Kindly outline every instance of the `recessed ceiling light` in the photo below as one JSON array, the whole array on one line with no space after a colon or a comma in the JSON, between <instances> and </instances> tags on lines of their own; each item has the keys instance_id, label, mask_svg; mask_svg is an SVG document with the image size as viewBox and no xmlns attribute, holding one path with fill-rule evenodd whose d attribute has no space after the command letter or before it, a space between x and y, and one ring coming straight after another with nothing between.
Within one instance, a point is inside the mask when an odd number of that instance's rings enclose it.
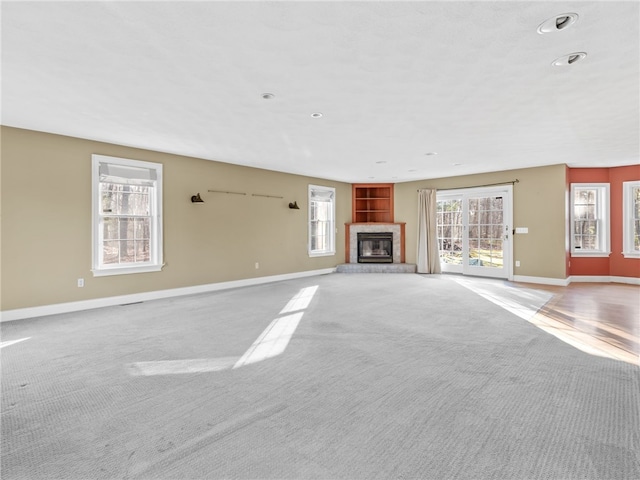
<instances>
[{"instance_id":1,"label":"recessed ceiling light","mask_svg":"<svg viewBox=\"0 0 640 480\"><path fill-rule=\"evenodd\" d=\"M377 161L374 163L379 164L384 164L388 162L384 161Z\"/></svg>"},{"instance_id":2,"label":"recessed ceiling light","mask_svg":"<svg viewBox=\"0 0 640 480\"><path fill-rule=\"evenodd\" d=\"M554 66L567 66L572 64L586 57L588 53L582 52L577 52L568 54L553 61L552 64Z\"/></svg>"},{"instance_id":3,"label":"recessed ceiling light","mask_svg":"<svg viewBox=\"0 0 640 480\"><path fill-rule=\"evenodd\" d=\"M272 99L276 96L274 94L270 93L263 93L262 96L262 98L268 100L268 99Z\"/></svg>"},{"instance_id":4,"label":"recessed ceiling light","mask_svg":"<svg viewBox=\"0 0 640 480\"><path fill-rule=\"evenodd\" d=\"M437 155L437 152L428 152L424 154L427 156L432 156Z\"/></svg>"},{"instance_id":5,"label":"recessed ceiling light","mask_svg":"<svg viewBox=\"0 0 640 480\"><path fill-rule=\"evenodd\" d=\"M575 23L579 18L578 14L574 13L562 13L564 14L557 15L547 20L538 26L537 31L539 34L543 34L555 32L566 29Z\"/></svg>"},{"instance_id":6,"label":"recessed ceiling light","mask_svg":"<svg viewBox=\"0 0 640 480\"><path fill-rule=\"evenodd\" d=\"M314 118L320 118L324 115L323 114L319 112L315 112L311 114L311 117Z\"/></svg>"}]
</instances>

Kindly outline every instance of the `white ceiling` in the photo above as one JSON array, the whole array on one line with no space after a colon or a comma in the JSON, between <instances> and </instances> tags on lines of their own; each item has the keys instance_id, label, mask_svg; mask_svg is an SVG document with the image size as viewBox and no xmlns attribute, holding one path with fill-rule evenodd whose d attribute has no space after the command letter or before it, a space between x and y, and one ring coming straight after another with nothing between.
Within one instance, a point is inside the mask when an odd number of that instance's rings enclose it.
<instances>
[{"instance_id":1,"label":"white ceiling","mask_svg":"<svg viewBox=\"0 0 640 480\"><path fill-rule=\"evenodd\" d=\"M2 124L6 125L347 182L397 182L562 163L572 166L616 166L640 163L640 71L640 2L377 2L6 2L2 2ZM580 19L571 28L545 35L537 34L538 25L554 15L575 11ZM552 67L552 61L566 54L585 51L588 57L567 67ZM270 101L261 97L265 92L276 94ZM312 112L322 112L323 118L311 118Z\"/></svg>"}]
</instances>

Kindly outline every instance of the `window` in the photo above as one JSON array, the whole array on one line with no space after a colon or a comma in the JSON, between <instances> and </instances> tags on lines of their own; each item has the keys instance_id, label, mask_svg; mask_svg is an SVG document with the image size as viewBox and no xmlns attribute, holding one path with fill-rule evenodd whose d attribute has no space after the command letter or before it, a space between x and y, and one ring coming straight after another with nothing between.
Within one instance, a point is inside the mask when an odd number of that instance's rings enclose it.
<instances>
[{"instance_id":1,"label":"window","mask_svg":"<svg viewBox=\"0 0 640 480\"><path fill-rule=\"evenodd\" d=\"M162 164L160 164L98 155L92 155L92 185L93 249L93 276L101 276L159 271L162 267Z\"/></svg>"},{"instance_id":2,"label":"window","mask_svg":"<svg viewBox=\"0 0 640 480\"><path fill-rule=\"evenodd\" d=\"M335 254L335 188L309 185L309 256L316 256L331 255Z\"/></svg>"},{"instance_id":3,"label":"window","mask_svg":"<svg viewBox=\"0 0 640 480\"><path fill-rule=\"evenodd\" d=\"M623 255L627 258L636 258L640 257L640 181L623 182Z\"/></svg>"},{"instance_id":4,"label":"window","mask_svg":"<svg viewBox=\"0 0 640 480\"><path fill-rule=\"evenodd\" d=\"M609 212L609 184L587 184L577 183L571 185L571 251L573 256L606 256L610 255Z\"/></svg>"}]
</instances>

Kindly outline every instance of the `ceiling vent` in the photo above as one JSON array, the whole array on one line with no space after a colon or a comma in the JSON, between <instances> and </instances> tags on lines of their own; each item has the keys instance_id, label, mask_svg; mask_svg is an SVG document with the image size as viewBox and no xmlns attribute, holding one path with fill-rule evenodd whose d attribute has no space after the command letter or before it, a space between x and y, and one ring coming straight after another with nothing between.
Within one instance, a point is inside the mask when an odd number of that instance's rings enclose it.
<instances>
[{"instance_id":1,"label":"ceiling vent","mask_svg":"<svg viewBox=\"0 0 640 480\"><path fill-rule=\"evenodd\" d=\"M588 55L584 52L576 52L564 56L559 58L552 62L552 66L564 66L571 65L584 58Z\"/></svg>"},{"instance_id":2,"label":"ceiling vent","mask_svg":"<svg viewBox=\"0 0 640 480\"><path fill-rule=\"evenodd\" d=\"M569 27L575 23L578 19L578 14L574 13L564 13L553 17L547 20L538 26L537 32L540 34L543 34L555 32L563 30Z\"/></svg>"}]
</instances>

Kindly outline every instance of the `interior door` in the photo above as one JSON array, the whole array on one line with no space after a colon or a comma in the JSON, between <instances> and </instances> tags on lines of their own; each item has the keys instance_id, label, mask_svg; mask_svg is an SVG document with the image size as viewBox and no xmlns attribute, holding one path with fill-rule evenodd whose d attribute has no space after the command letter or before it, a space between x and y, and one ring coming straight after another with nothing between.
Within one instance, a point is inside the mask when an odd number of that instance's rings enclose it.
<instances>
[{"instance_id":1,"label":"interior door","mask_svg":"<svg viewBox=\"0 0 640 480\"><path fill-rule=\"evenodd\" d=\"M447 191L438 193L438 234L442 271L478 276L512 279L512 242L511 237L512 219L512 185L480 189L466 189L462 191Z\"/></svg>"}]
</instances>

